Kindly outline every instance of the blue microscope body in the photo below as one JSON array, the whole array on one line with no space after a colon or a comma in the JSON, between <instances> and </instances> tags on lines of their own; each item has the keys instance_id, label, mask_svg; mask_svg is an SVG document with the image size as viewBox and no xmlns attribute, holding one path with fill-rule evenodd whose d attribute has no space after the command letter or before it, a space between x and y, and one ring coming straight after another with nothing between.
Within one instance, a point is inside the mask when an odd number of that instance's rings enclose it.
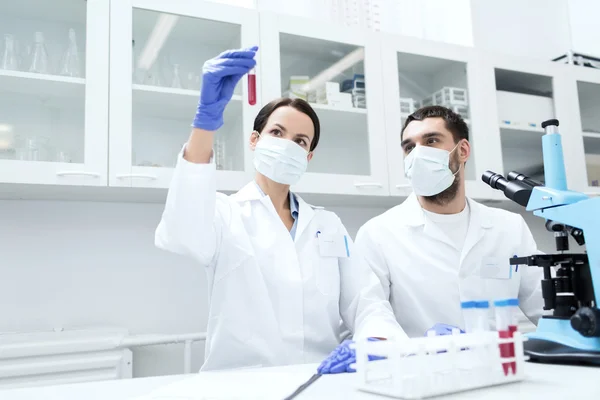
<instances>
[{"instance_id":1,"label":"blue microscope body","mask_svg":"<svg viewBox=\"0 0 600 400\"><path fill-rule=\"evenodd\" d=\"M525 344L525 353L534 361L554 363L587 363L600 365L600 245L600 198L590 198L584 194L568 190L561 141L557 120L549 120L542 124L546 132L542 139L545 185L516 172L509 173L507 179L488 170L481 179L493 188L502 190L508 198L524 206L538 216L546 220L546 228L554 234L558 253L517 257L510 260L510 264L543 267L542 292L546 310L553 310L553 314L541 317L536 331L528 335L529 340ZM576 254L564 252L569 249L569 234L580 245L586 244L587 252Z\"/></svg>"}]
</instances>

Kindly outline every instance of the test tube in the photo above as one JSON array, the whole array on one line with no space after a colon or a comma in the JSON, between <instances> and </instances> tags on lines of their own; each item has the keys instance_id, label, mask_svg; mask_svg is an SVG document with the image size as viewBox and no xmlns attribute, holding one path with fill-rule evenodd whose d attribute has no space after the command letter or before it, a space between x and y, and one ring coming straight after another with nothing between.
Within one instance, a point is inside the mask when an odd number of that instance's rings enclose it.
<instances>
[{"instance_id":1,"label":"test tube","mask_svg":"<svg viewBox=\"0 0 600 400\"><path fill-rule=\"evenodd\" d=\"M476 316L477 320L476 329L478 332L482 332L489 331L489 301L485 300L480 301L476 301L475 304Z\"/></svg>"},{"instance_id":2,"label":"test tube","mask_svg":"<svg viewBox=\"0 0 600 400\"><path fill-rule=\"evenodd\" d=\"M256 104L256 72L255 68L252 68L248 74L248 102L251 106Z\"/></svg>"},{"instance_id":3,"label":"test tube","mask_svg":"<svg viewBox=\"0 0 600 400\"><path fill-rule=\"evenodd\" d=\"M509 305L508 300L498 300L494 302L496 322L496 328L501 339L509 339L512 335L509 330L509 326L512 320L511 315L511 308ZM499 345L501 358L510 358L510 343L501 343ZM510 362L502 363L503 370L505 375L508 375Z\"/></svg>"},{"instance_id":4,"label":"test tube","mask_svg":"<svg viewBox=\"0 0 600 400\"><path fill-rule=\"evenodd\" d=\"M508 300L508 306L510 310L510 319L508 328L511 338L513 338L515 333L518 329L518 318L519 312L518 314L519 301L516 297ZM515 346L513 341L509 347L509 352L511 357L515 358ZM509 364L514 374L516 374L516 360Z\"/></svg>"},{"instance_id":5,"label":"test tube","mask_svg":"<svg viewBox=\"0 0 600 400\"><path fill-rule=\"evenodd\" d=\"M463 317L465 329L465 333L472 333L476 330L477 324L477 318L476 301L465 301L461 302L461 306Z\"/></svg>"}]
</instances>

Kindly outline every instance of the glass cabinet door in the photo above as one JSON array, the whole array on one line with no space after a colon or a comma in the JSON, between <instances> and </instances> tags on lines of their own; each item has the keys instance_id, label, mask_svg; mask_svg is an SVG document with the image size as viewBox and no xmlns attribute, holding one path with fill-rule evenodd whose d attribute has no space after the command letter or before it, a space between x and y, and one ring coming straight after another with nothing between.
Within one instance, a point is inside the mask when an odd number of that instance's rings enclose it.
<instances>
[{"instance_id":1,"label":"glass cabinet door","mask_svg":"<svg viewBox=\"0 0 600 400\"><path fill-rule=\"evenodd\" d=\"M59 0L50 2L42 0L23 0L15 2L5 1L0 4L0 182L79 185L106 185L107 160L108 72L108 58L109 0Z\"/></svg>"},{"instance_id":2,"label":"glass cabinet door","mask_svg":"<svg viewBox=\"0 0 600 400\"><path fill-rule=\"evenodd\" d=\"M259 74L262 78L263 97L265 103L279 97L301 98L309 102L319 117L321 132L319 141L305 175L294 190L305 192L382 195L387 194L382 96L379 49L380 45L370 32L312 23L301 18L261 13L260 22L263 63Z\"/></svg>"},{"instance_id":3,"label":"glass cabinet door","mask_svg":"<svg viewBox=\"0 0 600 400\"><path fill-rule=\"evenodd\" d=\"M585 156L585 160L588 191L593 192L600 193L600 90L600 82L593 83L591 82L578 81L577 84L579 103L583 141Z\"/></svg>"},{"instance_id":4,"label":"glass cabinet door","mask_svg":"<svg viewBox=\"0 0 600 400\"><path fill-rule=\"evenodd\" d=\"M472 133L473 129L470 107L471 101L468 69L472 54L465 48L456 46L440 45L416 39L406 38L399 39L395 36L385 34L382 62L384 69L384 79L389 81L384 82L389 165L390 189L393 195L407 196L411 191L411 186L404 174L404 155L401 145L401 134L407 117L421 107L436 105L447 107L462 117L469 127L469 141L471 145L471 154L465 168L465 180L475 180L475 146Z\"/></svg>"},{"instance_id":5,"label":"glass cabinet door","mask_svg":"<svg viewBox=\"0 0 600 400\"><path fill-rule=\"evenodd\" d=\"M553 78L552 76L499 68L495 68L496 94L498 121L500 132L503 169L502 173L506 176L510 171L517 171L539 182L544 182L544 170L542 148L542 136L544 132L540 123L556 116L554 101Z\"/></svg>"},{"instance_id":6,"label":"glass cabinet door","mask_svg":"<svg viewBox=\"0 0 600 400\"><path fill-rule=\"evenodd\" d=\"M120 56L113 60L116 76L111 83L111 136L110 183L115 186L168 187L178 155L189 136L202 85L202 69L204 62L226 50L249 46L258 43L257 17L251 11L213 3L208 7L200 2L193 5L183 1L165 2L139 0L110 11L114 18L120 18L111 34L113 38L119 38L116 51ZM219 171L219 190L238 190L247 180L246 168L248 145L247 140L251 131L251 122L244 120L246 109L253 109L246 99L246 79L242 79L236 88L232 99L225 109L224 126L215 134L214 154L216 167ZM128 18L123 20L123 11Z\"/></svg>"}]
</instances>

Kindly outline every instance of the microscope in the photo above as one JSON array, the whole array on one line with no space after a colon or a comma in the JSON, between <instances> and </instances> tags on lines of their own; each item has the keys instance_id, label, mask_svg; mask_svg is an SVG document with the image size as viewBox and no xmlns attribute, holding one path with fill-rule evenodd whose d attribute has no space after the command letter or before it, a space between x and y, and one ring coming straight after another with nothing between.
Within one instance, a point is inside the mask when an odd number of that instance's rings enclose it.
<instances>
[{"instance_id":1,"label":"microscope","mask_svg":"<svg viewBox=\"0 0 600 400\"><path fill-rule=\"evenodd\" d=\"M552 315L545 315L539 321L536 331L527 335L528 341L524 343L525 352L532 361L551 363L573 363L600 364L600 198L590 198L582 193L568 190L558 120L552 119L542 123L545 133L542 138L544 173L545 185L516 172L510 172L506 177L487 170L481 179L492 188L503 191L506 197L546 220L546 229L554 234L557 253L553 254L520 255L510 259L510 265L524 265L543 268L542 293L544 300L544 310L552 310ZM569 234L579 246L587 245L582 253L565 253L569 248Z\"/></svg>"}]
</instances>

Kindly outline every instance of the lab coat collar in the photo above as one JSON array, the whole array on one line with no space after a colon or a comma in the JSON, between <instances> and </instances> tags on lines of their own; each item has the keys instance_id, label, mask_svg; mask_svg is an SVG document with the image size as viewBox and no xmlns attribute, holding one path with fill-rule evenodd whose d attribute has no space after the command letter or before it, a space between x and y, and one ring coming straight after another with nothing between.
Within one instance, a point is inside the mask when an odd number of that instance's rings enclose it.
<instances>
[{"instance_id":1,"label":"lab coat collar","mask_svg":"<svg viewBox=\"0 0 600 400\"><path fill-rule=\"evenodd\" d=\"M256 182L252 181L245 186L239 191L231 196L237 201L240 202L258 200L262 202L270 209L272 209L276 216L276 213L271 201L262 191ZM293 193L298 203L298 209L299 207L297 226L294 240L296 243L311 221L315 213L314 209L319 208L306 203L297 193Z\"/></svg>"},{"instance_id":2,"label":"lab coat collar","mask_svg":"<svg viewBox=\"0 0 600 400\"><path fill-rule=\"evenodd\" d=\"M425 225L426 219L422 208L415 194L413 192L405 201L401 206L405 208L406 212L403 213L404 223L409 226L416 227ZM488 213L483 212L484 206L467 197L467 202L470 208L470 226L472 221L474 222L479 221L480 226L485 229L491 228L493 225Z\"/></svg>"}]
</instances>

